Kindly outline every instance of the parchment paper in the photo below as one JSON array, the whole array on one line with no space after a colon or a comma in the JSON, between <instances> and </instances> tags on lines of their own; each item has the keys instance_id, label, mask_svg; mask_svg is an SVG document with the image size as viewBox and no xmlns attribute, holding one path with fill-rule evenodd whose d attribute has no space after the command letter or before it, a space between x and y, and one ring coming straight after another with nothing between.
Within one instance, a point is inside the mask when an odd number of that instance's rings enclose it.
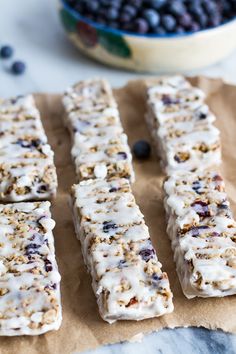
<instances>
[{"instance_id":1,"label":"parchment paper","mask_svg":"<svg viewBox=\"0 0 236 354\"><path fill-rule=\"evenodd\" d=\"M102 345L131 339L135 334L159 330L165 327L196 326L201 326L212 329L221 329L228 332L236 333L236 296L218 299L196 299L188 300L183 296L175 270L171 248L165 229L165 218L162 200L162 193L161 189L163 177L159 167L159 163L154 153L150 160L143 162L133 161L136 174L136 182L133 188L136 199L144 214L147 224L150 228L152 240L164 270L168 272L173 293L175 309L173 313L164 317L137 322L120 322L110 325L102 321L98 313L95 298L90 285L91 279L84 266L79 243L75 236L71 214L68 204L68 194L71 186L75 181L74 169L70 157L70 138L62 122L63 111L59 95L51 95L41 94L36 96L38 105L49 140L54 150L59 181L58 195L53 206L53 215L57 223L54 233L56 244L56 252L62 279L63 320L61 329L56 332L52 332L36 337L26 337L0 338L0 354L65 354L87 350ZM236 87L224 84L221 80L212 80L201 77L191 80L208 94L208 102L218 118L216 125L221 129L223 148L223 160L222 171L225 178L228 193L235 216L236 213ZM131 145L138 139L150 139L144 120L144 93L142 81L133 81L123 88L116 90L115 94L118 101L124 127Z\"/></svg>"}]
</instances>

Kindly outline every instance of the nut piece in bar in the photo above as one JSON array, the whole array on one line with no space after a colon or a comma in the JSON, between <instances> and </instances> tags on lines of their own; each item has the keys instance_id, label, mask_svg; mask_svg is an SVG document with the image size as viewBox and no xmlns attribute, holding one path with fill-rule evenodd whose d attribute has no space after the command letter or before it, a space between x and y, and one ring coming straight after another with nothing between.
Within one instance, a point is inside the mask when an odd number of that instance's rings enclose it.
<instances>
[{"instance_id":1,"label":"nut piece in bar","mask_svg":"<svg viewBox=\"0 0 236 354\"><path fill-rule=\"evenodd\" d=\"M50 206L50 202L22 202L12 204L0 205L0 318L0 335L5 336L30 335L36 335L44 333L51 330L57 330L60 326L62 317L61 312L60 287L60 278L55 257L54 241L52 230L56 223L51 219Z\"/></svg>"},{"instance_id":2,"label":"nut piece in bar","mask_svg":"<svg viewBox=\"0 0 236 354\"><path fill-rule=\"evenodd\" d=\"M209 107L204 103L205 95L200 89L191 86L189 82L182 77L176 76L146 83L147 85L146 89L147 95L147 109L146 120L150 130L156 150L161 159L161 166L166 173L170 174L177 170L182 170L193 171L197 169L205 169L221 163L221 157L220 134L218 129L214 126L215 116L209 111Z\"/></svg>"},{"instance_id":3,"label":"nut piece in bar","mask_svg":"<svg viewBox=\"0 0 236 354\"><path fill-rule=\"evenodd\" d=\"M63 98L63 102L66 112L65 123L70 131L73 140L72 155L76 168L76 173L79 181L88 179L99 178L113 179L114 178L127 178L130 182L134 182L134 174L132 166L132 156L128 145L126 133L124 134L119 115L119 112L111 88L107 82L101 79L95 79L82 81L69 88L65 93Z\"/></svg>"},{"instance_id":4,"label":"nut piece in bar","mask_svg":"<svg viewBox=\"0 0 236 354\"><path fill-rule=\"evenodd\" d=\"M222 177L216 172L176 172L173 176L169 177L164 184L165 196L165 207L168 219L167 226L167 231L171 240L178 275L184 293L187 298L200 297L221 297L236 294L236 246L235 242L236 228L236 224L231 212Z\"/></svg>"},{"instance_id":5,"label":"nut piece in bar","mask_svg":"<svg viewBox=\"0 0 236 354\"><path fill-rule=\"evenodd\" d=\"M3 100L0 99L0 133L1 137L0 142L0 200L16 202L30 200L44 200L53 198L56 195L57 181L56 169L53 160L54 154L47 140L40 118L40 114L36 107L32 95L26 96L18 96L14 98Z\"/></svg>"},{"instance_id":6,"label":"nut piece in bar","mask_svg":"<svg viewBox=\"0 0 236 354\"><path fill-rule=\"evenodd\" d=\"M111 323L117 320L139 320L163 315L173 311L172 295L167 274L161 271L161 266L151 242L148 228L145 224L144 219L131 191L129 183L126 179L119 179L107 181L96 179L82 182L73 186L73 202L75 227L77 235L81 242L84 259L92 278L92 285L96 296L100 314L105 321Z\"/></svg>"}]
</instances>

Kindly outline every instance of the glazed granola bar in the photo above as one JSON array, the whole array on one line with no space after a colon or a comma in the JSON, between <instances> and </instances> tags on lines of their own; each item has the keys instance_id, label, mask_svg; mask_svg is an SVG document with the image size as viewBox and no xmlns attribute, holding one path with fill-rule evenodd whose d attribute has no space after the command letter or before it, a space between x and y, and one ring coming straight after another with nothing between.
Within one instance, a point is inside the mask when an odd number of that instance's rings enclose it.
<instances>
[{"instance_id":1,"label":"glazed granola bar","mask_svg":"<svg viewBox=\"0 0 236 354\"><path fill-rule=\"evenodd\" d=\"M205 169L221 163L221 152L219 130L213 124L215 117L210 111L208 106L204 103L205 95L200 89L191 86L183 77L175 76L167 78L160 79L154 83L147 83L147 90L148 110L146 115L146 119L157 151L160 156L162 167L167 174L170 174L177 170L184 170L193 171L200 168Z\"/></svg>"},{"instance_id":2,"label":"glazed granola bar","mask_svg":"<svg viewBox=\"0 0 236 354\"><path fill-rule=\"evenodd\" d=\"M228 199L225 190L225 186L221 176L215 172L183 172L181 171L168 178L164 185L165 195L165 206L168 218L167 231L171 240L178 274L183 291L186 297L191 298L196 296L201 297L219 297L236 294L236 224L231 212Z\"/></svg>"},{"instance_id":3,"label":"glazed granola bar","mask_svg":"<svg viewBox=\"0 0 236 354\"><path fill-rule=\"evenodd\" d=\"M140 320L157 316L172 312L173 308L172 299L172 294L170 290L167 274L161 271L161 266L151 242L149 232L139 208L136 203L130 188L129 182L125 179L118 179L107 181L99 179L83 181L79 184L73 186L74 214L74 222L77 235L81 242L84 259L92 276L92 283L101 316L104 320L111 323L117 320Z\"/></svg>"},{"instance_id":4,"label":"glazed granola bar","mask_svg":"<svg viewBox=\"0 0 236 354\"><path fill-rule=\"evenodd\" d=\"M0 335L4 336L27 335L37 335L52 330L57 330L61 325L60 283L60 279L55 258L54 241L52 232L55 222L51 219L50 206L50 202L22 202L12 204L0 205L0 227L1 231L0 236Z\"/></svg>"},{"instance_id":5,"label":"glazed granola bar","mask_svg":"<svg viewBox=\"0 0 236 354\"><path fill-rule=\"evenodd\" d=\"M10 99L0 100L0 133L1 137L0 142L0 201L11 201L15 202L29 200L48 199L56 195L57 181L56 171L53 159L54 154L49 145L41 122L39 112L36 107L32 95L26 96L19 96Z\"/></svg>"},{"instance_id":6,"label":"glazed granola bar","mask_svg":"<svg viewBox=\"0 0 236 354\"><path fill-rule=\"evenodd\" d=\"M63 102L66 112L65 122L71 133L73 142L72 153L72 157L75 163L77 176L79 180L84 180L94 178L104 178L108 179L125 177L132 182L134 181L134 174L131 161L132 159L126 136L123 131L116 103L109 85L106 81L99 79L80 81L66 91L63 98Z\"/></svg>"}]
</instances>

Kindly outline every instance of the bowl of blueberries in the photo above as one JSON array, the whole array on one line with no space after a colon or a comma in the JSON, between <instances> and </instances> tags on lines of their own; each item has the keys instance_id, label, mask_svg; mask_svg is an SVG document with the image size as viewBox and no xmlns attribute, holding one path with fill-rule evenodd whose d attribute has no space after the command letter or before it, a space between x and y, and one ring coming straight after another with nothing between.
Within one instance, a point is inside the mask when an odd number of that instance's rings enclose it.
<instances>
[{"instance_id":1,"label":"bowl of blueberries","mask_svg":"<svg viewBox=\"0 0 236 354\"><path fill-rule=\"evenodd\" d=\"M173 72L197 69L218 62L231 53L236 47L236 0L60 0L60 6L59 10L62 23L69 37L82 52L95 59L106 64L131 70L147 72Z\"/></svg>"}]
</instances>

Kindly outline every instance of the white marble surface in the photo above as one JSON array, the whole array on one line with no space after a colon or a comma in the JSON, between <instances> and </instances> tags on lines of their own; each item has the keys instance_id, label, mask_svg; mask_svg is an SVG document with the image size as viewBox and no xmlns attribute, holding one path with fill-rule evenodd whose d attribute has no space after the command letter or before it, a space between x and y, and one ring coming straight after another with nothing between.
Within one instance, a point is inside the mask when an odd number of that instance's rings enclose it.
<instances>
[{"instance_id":1,"label":"white marble surface","mask_svg":"<svg viewBox=\"0 0 236 354\"><path fill-rule=\"evenodd\" d=\"M57 0L0 0L0 44L10 43L15 47L15 59L23 59L27 64L27 71L24 76L16 77L7 72L11 61L0 61L0 96L7 96L30 92L61 92L66 87L77 80L93 76L106 76L114 86L120 86L130 79L141 76L136 73L131 73L112 69L96 63L82 56L68 41L60 25L57 14ZM141 343L125 343L104 347L88 353L99 354L150 354L154 353L165 354L231 354L236 353L236 337L222 332L210 331L194 328L192 329L182 329L166 330L145 336ZM216 77L221 76L228 81L236 83L236 52L223 62L212 67L191 74L203 74Z\"/></svg>"}]
</instances>

